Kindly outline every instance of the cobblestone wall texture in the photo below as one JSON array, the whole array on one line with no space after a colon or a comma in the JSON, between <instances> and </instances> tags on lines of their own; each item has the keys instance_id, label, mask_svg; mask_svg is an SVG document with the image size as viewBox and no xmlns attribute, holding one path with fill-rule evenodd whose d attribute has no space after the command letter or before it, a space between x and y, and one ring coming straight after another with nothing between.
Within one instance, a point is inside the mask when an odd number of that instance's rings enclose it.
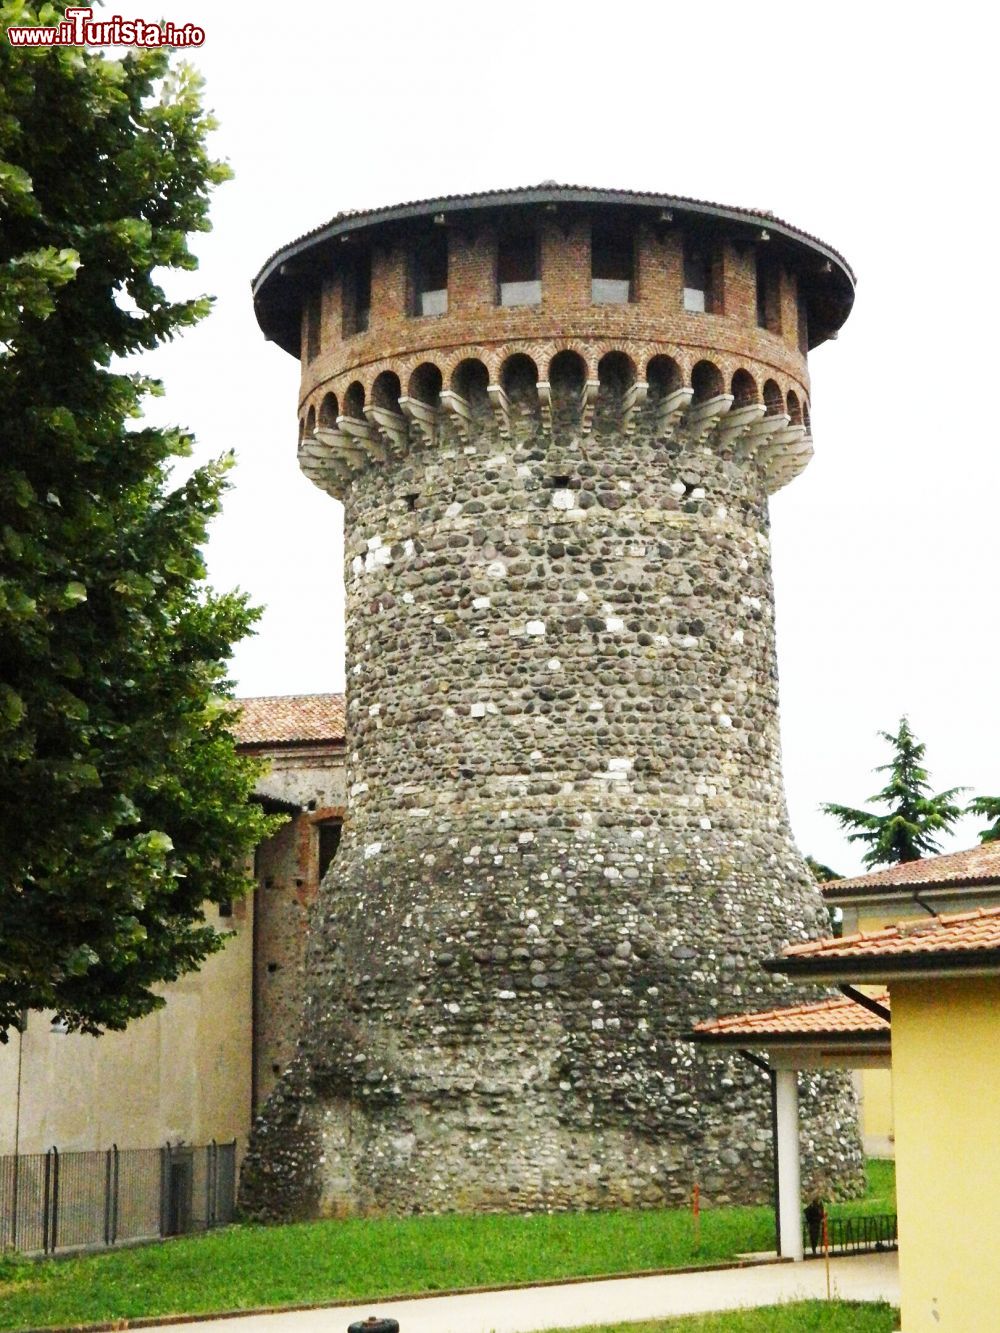
<instances>
[{"instance_id":1,"label":"cobblestone wall texture","mask_svg":"<svg viewBox=\"0 0 1000 1333\"><path fill-rule=\"evenodd\" d=\"M244 1174L244 1203L260 1215L652 1206L686 1201L696 1180L709 1202L764 1199L771 1188L768 1080L739 1057L710 1055L682 1038L698 1019L780 1003L782 989L758 965L788 941L825 932L828 918L789 831L781 778L767 504L769 455L726 426L725 409L663 411L669 384L636 405L622 362L604 365L592 419L581 414L579 379L550 372L551 401L542 403L530 377L509 376L506 412L470 389L468 418L445 416L344 485L348 648L348 824L313 918L306 1004L298 1055L259 1121ZM852 1191L861 1179L854 1101L846 1078L828 1074L803 1083L807 1176ZM753 359L765 334L753 326L741 361L761 384L770 368Z\"/></svg>"}]
</instances>

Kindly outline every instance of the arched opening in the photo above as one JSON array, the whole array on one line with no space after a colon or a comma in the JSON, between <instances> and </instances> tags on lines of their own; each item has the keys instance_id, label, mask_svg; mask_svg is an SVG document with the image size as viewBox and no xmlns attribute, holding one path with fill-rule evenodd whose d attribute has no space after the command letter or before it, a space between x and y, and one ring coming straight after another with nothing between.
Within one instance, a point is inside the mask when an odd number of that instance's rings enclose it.
<instances>
[{"instance_id":1,"label":"arched opening","mask_svg":"<svg viewBox=\"0 0 1000 1333\"><path fill-rule=\"evenodd\" d=\"M580 354L570 349L565 349L554 356L549 366L549 382L553 390L580 392L587 378L586 363Z\"/></svg>"},{"instance_id":2,"label":"arched opening","mask_svg":"<svg viewBox=\"0 0 1000 1333\"><path fill-rule=\"evenodd\" d=\"M734 400L733 405L734 409L750 406L758 402L758 389L755 379L743 368L736 370L732 378L730 391Z\"/></svg>"},{"instance_id":3,"label":"arched opening","mask_svg":"<svg viewBox=\"0 0 1000 1333\"><path fill-rule=\"evenodd\" d=\"M773 380L767 380L764 385L763 394L766 410L766 415L770 416L784 414L784 400L779 385Z\"/></svg>"},{"instance_id":4,"label":"arched opening","mask_svg":"<svg viewBox=\"0 0 1000 1333\"><path fill-rule=\"evenodd\" d=\"M792 424L799 425L803 424L801 407L799 399L794 390L789 390L787 397L787 413Z\"/></svg>"},{"instance_id":5,"label":"arched opening","mask_svg":"<svg viewBox=\"0 0 1000 1333\"><path fill-rule=\"evenodd\" d=\"M452 375L452 389L472 406L489 406L488 392L489 374L485 365L477 359L466 359L459 363Z\"/></svg>"},{"instance_id":6,"label":"arched opening","mask_svg":"<svg viewBox=\"0 0 1000 1333\"><path fill-rule=\"evenodd\" d=\"M537 367L532 359L524 354L519 353L507 358L501 369L501 385L510 399L519 402L535 402L537 395L536 387L538 379Z\"/></svg>"},{"instance_id":7,"label":"arched opening","mask_svg":"<svg viewBox=\"0 0 1000 1333\"><path fill-rule=\"evenodd\" d=\"M634 364L626 354L620 351L613 351L606 354L598 364L598 377L602 391L607 389L619 396L636 382L636 369Z\"/></svg>"},{"instance_id":8,"label":"arched opening","mask_svg":"<svg viewBox=\"0 0 1000 1333\"><path fill-rule=\"evenodd\" d=\"M365 402L365 391L360 381L355 381L348 387L344 397L344 416L353 419L359 419L363 418Z\"/></svg>"},{"instance_id":9,"label":"arched opening","mask_svg":"<svg viewBox=\"0 0 1000 1333\"><path fill-rule=\"evenodd\" d=\"M718 396L724 392L724 381L721 372L717 366L706 360L697 363L693 369L691 382L694 395L693 399L694 403L701 403Z\"/></svg>"},{"instance_id":10,"label":"arched opening","mask_svg":"<svg viewBox=\"0 0 1000 1333\"><path fill-rule=\"evenodd\" d=\"M337 419L340 414L337 396L332 392L326 394L322 400L319 412L319 426L335 430L337 423Z\"/></svg>"},{"instance_id":11,"label":"arched opening","mask_svg":"<svg viewBox=\"0 0 1000 1333\"><path fill-rule=\"evenodd\" d=\"M316 424L316 411L314 406L310 405L307 412L305 420L305 434L308 438L314 435Z\"/></svg>"},{"instance_id":12,"label":"arched opening","mask_svg":"<svg viewBox=\"0 0 1000 1333\"><path fill-rule=\"evenodd\" d=\"M305 433L305 418L299 418L298 423L298 433L297 444L301 446Z\"/></svg>"},{"instance_id":13,"label":"arched opening","mask_svg":"<svg viewBox=\"0 0 1000 1333\"><path fill-rule=\"evenodd\" d=\"M417 400L431 407L438 407L443 383L443 378L440 370L434 363L426 362L418 366L411 375L408 387L408 396Z\"/></svg>"},{"instance_id":14,"label":"arched opening","mask_svg":"<svg viewBox=\"0 0 1000 1333\"><path fill-rule=\"evenodd\" d=\"M811 420L809 404L807 400L804 400L803 405L803 423L805 426L807 434L811 435Z\"/></svg>"},{"instance_id":15,"label":"arched opening","mask_svg":"<svg viewBox=\"0 0 1000 1333\"><path fill-rule=\"evenodd\" d=\"M664 397L683 386L683 377L679 365L671 358L665 355L656 355L647 364L646 376L651 395L656 399Z\"/></svg>"},{"instance_id":16,"label":"arched opening","mask_svg":"<svg viewBox=\"0 0 1000 1333\"><path fill-rule=\"evenodd\" d=\"M382 408L398 413L401 388L400 381L397 375L391 371L384 371L377 376L372 386L371 401L373 405Z\"/></svg>"}]
</instances>

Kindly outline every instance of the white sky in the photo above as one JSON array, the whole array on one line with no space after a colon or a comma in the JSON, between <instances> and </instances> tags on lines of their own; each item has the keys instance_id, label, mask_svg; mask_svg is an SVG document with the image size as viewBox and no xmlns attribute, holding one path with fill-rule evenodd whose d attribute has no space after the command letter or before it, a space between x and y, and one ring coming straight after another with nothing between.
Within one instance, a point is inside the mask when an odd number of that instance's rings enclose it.
<instances>
[{"instance_id":1,"label":"white sky","mask_svg":"<svg viewBox=\"0 0 1000 1333\"><path fill-rule=\"evenodd\" d=\"M213 317L155 358L168 396L150 412L194 430L202 459L235 447L240 466L208 551L212 580L219 589L239 585L267 607L257 637L238 648L233 668L240 694L307 692L343 689L341 508L300 476L295 454L298 363L262 338L252 315L249 281L273 250L344 209L542 181L654 190L770 210L842 251L859 276L856 307L840 337L811 356L815 460L772 505L785 777L795 834L801 848L846 874L860 868L860 854L816 807L824 799L859 805L882 783L870 770L887 756L876 735L906 712L927 749L932 782L1000 794L1000 727L996 699L998 427L993 402L993 334L1000 295L995 258L995 17L987 6L742 3L631 5L508 0L496 7L432 0L406 5L355 6L303 0L292 6L163 0L146 10L136 1L108 5L103 13L196 22L207 30L207 45L193 56L220 124L214 145L237 175L215 195L212 236L199 240L199 288L218 297ZM981 821L965 821L947 848L972 845Z\"/></svg>"}]
</instances>

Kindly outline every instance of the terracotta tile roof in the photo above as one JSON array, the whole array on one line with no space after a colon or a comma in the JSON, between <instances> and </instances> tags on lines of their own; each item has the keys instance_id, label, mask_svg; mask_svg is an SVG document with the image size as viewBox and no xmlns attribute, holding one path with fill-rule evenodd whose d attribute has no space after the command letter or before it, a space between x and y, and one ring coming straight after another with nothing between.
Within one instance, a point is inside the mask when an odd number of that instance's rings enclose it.
<instances>
[{"instance_id":1,"label":"terracotta tile roof","mask_svg":"<svg viewBox=\"0 0 1000 1333\"><path fill-rule=\"evenodd\" d=\"M855 1034L889 1033L889 1024L879 1016L846 996L836 996L817 1002L774 1009L758 1013L740 1014L700 1023L692 1030L703 1040L758 1042L763 1038L836 1037ZM870 997L885 1008L889 1007L889 992L881 992Z\"/></svg>"},{"instance_id":2,"label":"terracotta tile roof","mask_svg":"<svg viewBox=\"0 0 1000 1333\"><path fill-rule=\"evenodd\" d=\"M1000 906L966 912L907 920L872 932L860 932L841 938L829 938L789 946L779 958L767 960L764 964L768 971L792 974L827 973L843 970L845 975L853 970L851 965L864 965L871 971L917 970L921 967L951 966L959 970L980 964L1000 964Z\"/></svg>"},{"instance_id":3,"label":"terracotta tile roof","mask_svg":"<svg viewBox=\"0 0 1000 1333\"><path fill-rule=\"evenodd\" d=\"M345 700L342 694L312 694L245 698L234 701L234 706L239 708L240 715L233 729L238 743L245 745L267 745L322 741L343 741L345 732Z\"/></svg>"},{"instance_id":4,"label":"terracotta tile roof","mask_svg":"<svg viewBox=\"0 0 1000 1333\"><path fill-rule=\"evenodd\" d=\"M981 844L966 850L903 863L855 877L829 881L822 885L823 893L830 897L884 890L888 891L938 887L1000 883L1000 840Z\"/></svg>"}]
</instances>

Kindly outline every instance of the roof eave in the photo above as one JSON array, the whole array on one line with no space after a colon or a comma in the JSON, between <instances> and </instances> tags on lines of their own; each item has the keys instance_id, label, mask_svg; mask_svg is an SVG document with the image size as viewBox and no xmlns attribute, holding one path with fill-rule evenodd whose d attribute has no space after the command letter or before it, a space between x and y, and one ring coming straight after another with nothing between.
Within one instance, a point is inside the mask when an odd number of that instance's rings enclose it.
<instances>
[{"instance_id":1,"label":"roof eave","mask_svg":"<svg viewBox=\"0 0 1000 1333\"><path fill-rule=\"evenodd\" d=\"M791 1034L778 1034L770 1033L714 1034L694 1032L684 1034L683 1039L703 1044L742 1048L816 1045L826 1047L833 1045L856 1045L869 1042L879 1046L889 1046L891 1042L891 1026L886 1023L884 1032L870 1029L830 1032L806 1032Z\"/></svg>"},{"instance_id":2,"label":"roof eave","mask_svg":"<svg viewBox=\"0 0 1000 1333\"><path fill-rule=\"evenodd\" d=\"M933 954L892 957L879 956L856 958L773 958L765 960L762 965L767 972L806 982L827 983L941 979L951 977L1000 976L1000 949L972 951L943 951Z\"/></svg>"},{"instance_id":3,"label":"roof eave","mask_svg":"<svg viewBox=\"0 0 1000 1333\"><path fill-rule=\"evenodd\" d=\"M916 884L888 884L883 887L866 884L837 888L837 881L830 881L822 886L824 900L832 905L841 906L884 902L889 903L904 899L911 900L920 895L940 896L961 894L974 889L994 887L1000 890L1000 876L990 875L978 877L932 881Z\"/></svg>"},{"instance_id":4,"label":"roof eave","mask_svg":"<svg viewBox=\"0 0 1000 1333\"><path fill-rule=\"evenodd\" d=\"M294 330L279 337L280 313L266 311L265 287L282 268L329 243L363 231L440 215L455 215L532 205L563 204L598 206L626 205L651 211L669 211L747 227L757 227L829 262L841 275L847 287L842 295L842 315L825 336L839 328L850 314L857 280L847 261L838 252L819 239L765 213L668 195L621 190L588 189L583 187L555 186L495 191L418 201L339 216L280 248L264 264L251 284L256 317L264 335L294 356L300 354Z\"/></svg>"}]
</instances>

